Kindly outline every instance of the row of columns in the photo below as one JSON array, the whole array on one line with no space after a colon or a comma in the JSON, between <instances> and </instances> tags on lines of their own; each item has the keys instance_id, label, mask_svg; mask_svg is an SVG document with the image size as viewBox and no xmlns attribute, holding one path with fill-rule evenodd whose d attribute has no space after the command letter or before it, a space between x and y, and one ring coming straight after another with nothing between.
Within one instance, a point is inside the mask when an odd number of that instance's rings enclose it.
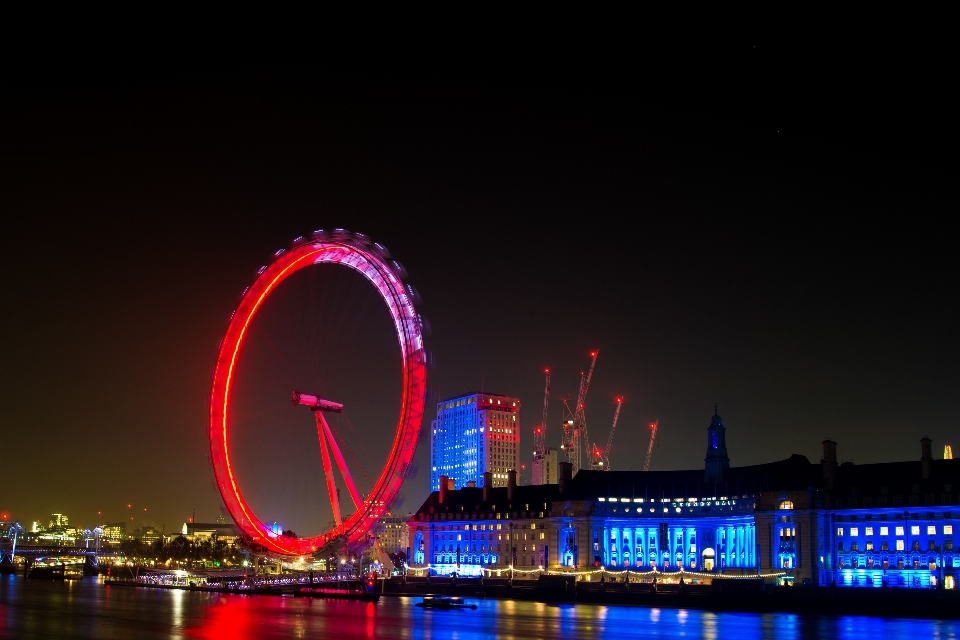
<instances>
[{"instance_id":1,"label":"row of columns","mask_svg":"<svg viewBox=\"0 0 960 640\"><path fill-rule=\"evenodd\" d=\"M651 553L657 566L664 566L664 552L660 547L660 527L634 527L605 527L599 531L599 545L603 564L621 566L625 557L629 553L629 566L636 567L638 542L641 550L640 567L650 567ZM713 530L716 560L720 568L735 567L747 567L752 568L756 566L756 527L749 525L718 527ZM700 527L670 526L667 533L669 566L676 567L678 550L685 568L701 569L707 530ZM694 566L690 567L692 549Z\"/></svg>"}]
</instances>

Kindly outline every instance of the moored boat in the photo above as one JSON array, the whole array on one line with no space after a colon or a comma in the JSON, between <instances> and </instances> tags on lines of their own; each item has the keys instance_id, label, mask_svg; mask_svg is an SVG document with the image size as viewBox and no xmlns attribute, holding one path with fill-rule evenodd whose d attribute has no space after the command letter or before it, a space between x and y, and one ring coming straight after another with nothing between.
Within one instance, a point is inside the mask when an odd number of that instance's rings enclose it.
<instances>
[{"instance_id":1,"label":"moored boat","mask_svg":"<svg viewBox=\"0 0 960 640\"><path fill-rule=\"evenodd\" d=\"M428 595L423 597L422 601L416 603L416 605L425 608L452 609L478 609L475 603L466 603L463 598L459 597L438 596Z\"/></svg>"}]
</instances>

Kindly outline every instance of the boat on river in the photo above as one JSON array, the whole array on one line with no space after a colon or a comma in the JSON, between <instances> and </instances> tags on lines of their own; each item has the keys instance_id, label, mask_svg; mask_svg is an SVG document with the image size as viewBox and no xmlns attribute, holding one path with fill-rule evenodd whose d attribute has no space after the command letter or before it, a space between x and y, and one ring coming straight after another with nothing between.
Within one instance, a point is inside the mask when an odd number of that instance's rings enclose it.
<instances>
[{"instance_id":1,"label":"boat on river","mask_svg":"<svg viewBox=\"0 0 960 640\"><path fill-rule=\"evenodd\" d=\"M306 597L330 599L336 599L355 600L369 602L379 602L380 595L373 590L372 585L368 585L359 580L342 580L324 583L319 582L306 586L296 588L292 594L296 597Z\"/></svg>"},{"instance_id":2,"label":"boat on river","mask_svg":"<svg viewBox=\"0 0 960 640\"><path fill-rule=\"evenodd\" d=\"M416 603L416 606L426 608L449 609L477 609L476 603L467 603L463 598L459 597L438 596L434 595L428 595L423 597L422 601Z\"/></svg>"}]
</instances>

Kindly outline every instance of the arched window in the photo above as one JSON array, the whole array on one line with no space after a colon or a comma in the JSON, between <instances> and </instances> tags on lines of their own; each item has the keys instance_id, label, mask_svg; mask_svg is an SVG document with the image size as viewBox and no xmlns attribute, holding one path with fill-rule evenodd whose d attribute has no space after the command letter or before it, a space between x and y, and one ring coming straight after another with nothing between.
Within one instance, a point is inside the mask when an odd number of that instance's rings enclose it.
<instances>
[{"instance_id":1,"label":"arched window","mask_svg":"<svg viewBox=\"0 0 960 640\"><path fill-rule=\"evenodd\" d=\"M794 503L789 500L783 500L779 502L778 508L781 510L794 510Z\"/></svg>"}]
</instances>

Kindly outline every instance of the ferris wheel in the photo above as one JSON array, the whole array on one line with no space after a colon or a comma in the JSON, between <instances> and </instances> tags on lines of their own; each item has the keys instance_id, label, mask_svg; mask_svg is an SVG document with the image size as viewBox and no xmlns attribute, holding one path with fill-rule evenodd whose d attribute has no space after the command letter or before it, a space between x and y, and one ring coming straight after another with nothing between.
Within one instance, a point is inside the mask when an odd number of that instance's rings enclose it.
<instances>
[{"instance_id":1,"label":"ferris wheel","mask_svg":"<svg viewBox=\"0 0 960 640\"><path fill-rule=\"evenodd\" d=\"M289 555L307 555L336 542L355 548L365 545L372 530L394 502L413 461L424 411L428 354L423 345L427 324L415 308L420 299L413 286L403 283L407 273L385 248L365 236L337 229L331 232L317 231L308 237L295 240L291 248L277 252L272 263L260 270L254 282L243 294L222 341L214 370L210 399L209 434L211 458L218 488L227 509L240 529L256 543L274 553ZM401 390L399 415L391 446L382 470L370 476L371 489L363 495L358 491L350 470L324 414L341 412L343 406L335 400L321 397L318 389L293 389L293 403L314 415L328 494L334 516L332 526L318 535L303 538L293 535L258 517L241 491L242 479L231 450L232 409L236 401L238 362L255 317L280 284L295 273L316 265L339 265L359 274L374 287L387 308L400 349L401 363ZM355 507L352 514L341 518L339 490L336 486L334 463Z\"/></svg>"}]
</instances>

